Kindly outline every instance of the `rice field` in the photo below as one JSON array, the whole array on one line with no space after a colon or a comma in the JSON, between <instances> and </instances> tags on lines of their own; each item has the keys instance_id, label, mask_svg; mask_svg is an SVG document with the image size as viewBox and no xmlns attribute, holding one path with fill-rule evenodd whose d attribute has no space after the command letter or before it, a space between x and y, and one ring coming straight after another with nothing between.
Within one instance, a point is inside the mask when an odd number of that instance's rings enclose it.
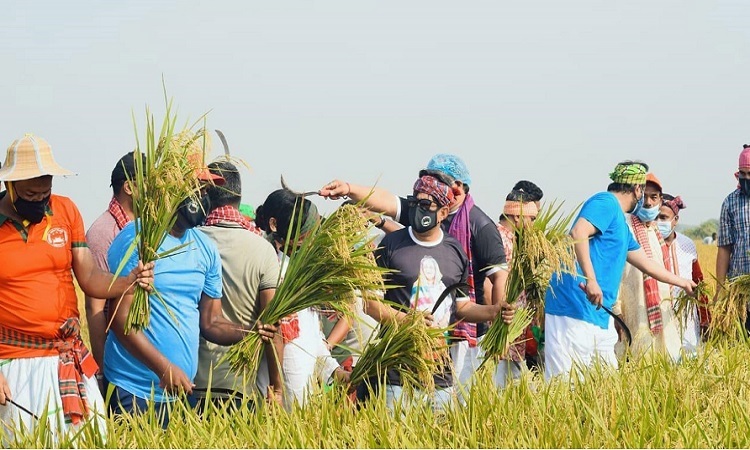
<instances>
[{"instance_id":1,"label":"rice field","mask_svg":"<svg viewBox=\"0 0 750 450\"><path fill-rule=\"evenodd\" d=\"M587 371L582 381L545 383L539 374L527 372L519 382L503 390L495 390L488 372L480 372L465 405L457 405L443 413L435 413L426 405L406 407L393 413L387 413L384 397L376 397L362 405L354 406L341 389L316 389L308 403L289 412L261 405L255 409L244 406L235 411L211 407L201 416L181 404L176 405L168 429L163 431L149 416L108 419L109 435L105 444L84 428L76 440L77 447L138 448L147 447L198 448L206 447L313 448L388 447L392 448L521 447L547 448L590 447L642 448L647 447L675 448L680 447L727 448L750 447L750 342L740 342L730 346L725 343L709 343L697 357L678 364L656 357L622 364L619 370L594 369ZM706 278L711 280L717 247L697 243L700 259ZM48 444L37 434L31 433L14 443L13 447L42 447ZM62 442L61 446L71 446L72 442Z\"/></svg>"},{"instance_id":2,"label":"rice field","mask_svg":"<svg viewBox=\"0 0 750 450\"><path fill-rule=\"evenodd\" d=\"M529 374L515 385L502 391L495 391L486 372L480 375L466 405L436 414L427 406L410 407L388 414L383 398L375 398L360 408L355 408L340 390L316 391L307 404L290 412L262 407L256 411L242 407L237 410L210 409L201 417L181 405L176 406L168 430L162 431L148 415L109 420L109 438L105 444L83 429L76 444L81 448L104 446L110 448L170 447L175 448L268 448L341 448L358 447L425 448L532 447L536 448L599 447L686 447L715 448L748 447L750 443L750 348L744 343L731 348L711 346L698 358L676 365L661 359L626 364L618 371L591 370L584 380L570 385L560 382L546 384L536 375ZM46 442L32 433L14 443L14 447L43 447Z\"/></svg>"}]
</instances>

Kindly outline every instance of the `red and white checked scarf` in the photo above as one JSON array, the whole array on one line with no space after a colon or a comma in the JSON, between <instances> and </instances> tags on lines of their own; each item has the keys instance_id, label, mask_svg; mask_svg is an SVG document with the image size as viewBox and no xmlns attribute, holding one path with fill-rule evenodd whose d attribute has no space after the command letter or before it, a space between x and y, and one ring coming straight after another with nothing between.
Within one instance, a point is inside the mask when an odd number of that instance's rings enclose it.
<instances>
[{"instance_id":1,"label":"red and white checked scarf","mask_svg":"<svg viewBox=\"0 0 750 450\"><path fill-rule=\"evenodd\" d=\"M650 276L644 273L644 285L645 301L647 309L647 314L650 330L652 334L656 335L662 332L663 328L661 309L661 300L657 280ZM652 252L649 243L646 227L639 218L635 216L631 216L635 237L638 242L645 251L649 259L652 259ZM670 256L669 249L658 231L656 235L662 248L662 252L665 268L671 271Z\"/></svg>"},{"instance_id":2,"label":"red and white checked scarf","mask_svg":"<svg viewBox=\"0 0 750 450\"><path fill-rule=\"evenodd\" d=\"M92 378L99 368L97 364L81 339L80 334L80 323L78 317L71 317L66 320L60 328L58 339L49 340L0 326L0 341L4 344L22 348L43 349L53 349L59 351L58 382L64 416L74 424L79 424L87 417L89 410L88 397L83 377Z\"/></svg>"},{"instance_id":3,"label":"red and white checked scarf","mask_svg":"<svg viewBox=\"0 0 750 450\"><path fill-rule=\"evenodd\" d=\"M119 201L113 196L109 204L108 208L108 212L112 215L115 220L117 227L121 230L131 221Z\"/></svg>"},{"instance_id":4,"label":"red and white checked scarf","mask_svg":"<svg viewBox=\"0 0 750 450\"><path fill-rule=\"evenodd\" d=\"M204 224L207 226L215 225L221 222L230 222L238 224L243 228L260 236L262 233L260 229L255 225L254 221L250 220L240 213L238 209L233 206L225 205L214 209L209 213Z\"/></svg>"}]
</instances>

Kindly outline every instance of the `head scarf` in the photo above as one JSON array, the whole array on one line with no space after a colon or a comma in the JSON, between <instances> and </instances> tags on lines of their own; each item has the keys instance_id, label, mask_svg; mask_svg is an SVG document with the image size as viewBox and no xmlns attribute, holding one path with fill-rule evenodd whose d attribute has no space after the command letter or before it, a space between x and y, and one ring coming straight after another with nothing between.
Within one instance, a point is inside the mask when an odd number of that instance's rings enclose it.
<instances>
[{"instance_id":1,"label":"head scarf","mask_svg":"<svg viewBox=\"0 0 750 450\"><path fill-rule=\"evenodd\" d=\"M738 168L742 169L746 169L750 168L750 145L745 144L742 151L739 156Z\"/></svg>"},{"instance_id":2,"label":"head scarf","mask_svg":"<svg viewBox=\"0 0 750 450\"><path fill-rule=\"evenodd\" d=\"M431 158L427 165L426 169L444 173L466 185L471 185L471 179L468 168L462 159L455 155L449 154L437 154Z\"/></svg>"},{"instance_id":3,"label":"head scarf","mask_svg":"<svg viewBox=\"0 0 750 450\"><path fill-rule=\"evenodd\" d=\"M419 178L415 183L413 188L414 192L424 193L430 195L440 207L448 206L453 201L454 195L450 186L441 182L436 177L425 175Z\"/></svg>"},{"instance_id":4,"label":"head scarf","mask_svg":"<svg viewBox=\"0 0 750 450\"><path fill-rule=\"evenodd\" d=\"M683 202L680 196L678 196L674 198L675 199L665 201L663 202L663 206L667 206L668 207L672 210L675 215L678 215L680 210L685 209L686 207Z\"/></svg>"},{"instance_id":5,"label":"head scarf","mask_svg":"<svg viewBox=\"0 0 750 450\"><path fill-rule=\"evenodd\" d=\"M645 184L647 180L646 176L648 168L644 163L634 162L619 163L609 175L610 178L613 182L630 185L641 185Z\"/></svg>"},{"instance_id":6,"label":"head scarf","mask_svg":"<svg viewBox=\"0 0 750 450\"><path fill-rule=\"evenodd\" d=\"M538 209L535 202L506 201L503 211L503 214L507 216L509 215L520 216L520 215L527 216L534 216L538 215Z\"/></svg>"}]
</instances>

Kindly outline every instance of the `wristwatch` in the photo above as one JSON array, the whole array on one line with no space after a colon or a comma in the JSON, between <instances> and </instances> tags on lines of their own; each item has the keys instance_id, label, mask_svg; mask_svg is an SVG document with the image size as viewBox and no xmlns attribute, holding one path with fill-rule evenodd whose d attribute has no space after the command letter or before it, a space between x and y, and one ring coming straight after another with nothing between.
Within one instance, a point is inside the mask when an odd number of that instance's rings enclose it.
<instances>
[{"instance_id":1,"label":"wristwatch","mask_svg":"<svg viewBox=\"0 0 750 450\"><path fill-rule=\"evenodd\" d=\"M374 226L379 229L381 229L385 224L387 219L386 218L384 215L381 215L380 218L380 222L375 224Z\"/></svg>"}]
</instances>

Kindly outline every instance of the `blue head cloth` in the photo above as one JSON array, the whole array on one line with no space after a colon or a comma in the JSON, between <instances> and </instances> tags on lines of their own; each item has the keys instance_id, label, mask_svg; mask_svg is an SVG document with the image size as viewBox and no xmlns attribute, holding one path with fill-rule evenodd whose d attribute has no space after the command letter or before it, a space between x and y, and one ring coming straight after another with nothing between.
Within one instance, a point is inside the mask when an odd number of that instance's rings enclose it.
<instances>
[{"instance_id":1,"label":"blue head cloth","mask_svg":"<svg viewBox=\"0 0 750 450\"><path fill-rule=\"evenodd\" d=\"M471 185L471 179L468 168L462 159L455 155L449 154L436 154L429 161L426 168L428 170L438 171L446 174L466 185Z\"/></svg>"}]
</instances>

